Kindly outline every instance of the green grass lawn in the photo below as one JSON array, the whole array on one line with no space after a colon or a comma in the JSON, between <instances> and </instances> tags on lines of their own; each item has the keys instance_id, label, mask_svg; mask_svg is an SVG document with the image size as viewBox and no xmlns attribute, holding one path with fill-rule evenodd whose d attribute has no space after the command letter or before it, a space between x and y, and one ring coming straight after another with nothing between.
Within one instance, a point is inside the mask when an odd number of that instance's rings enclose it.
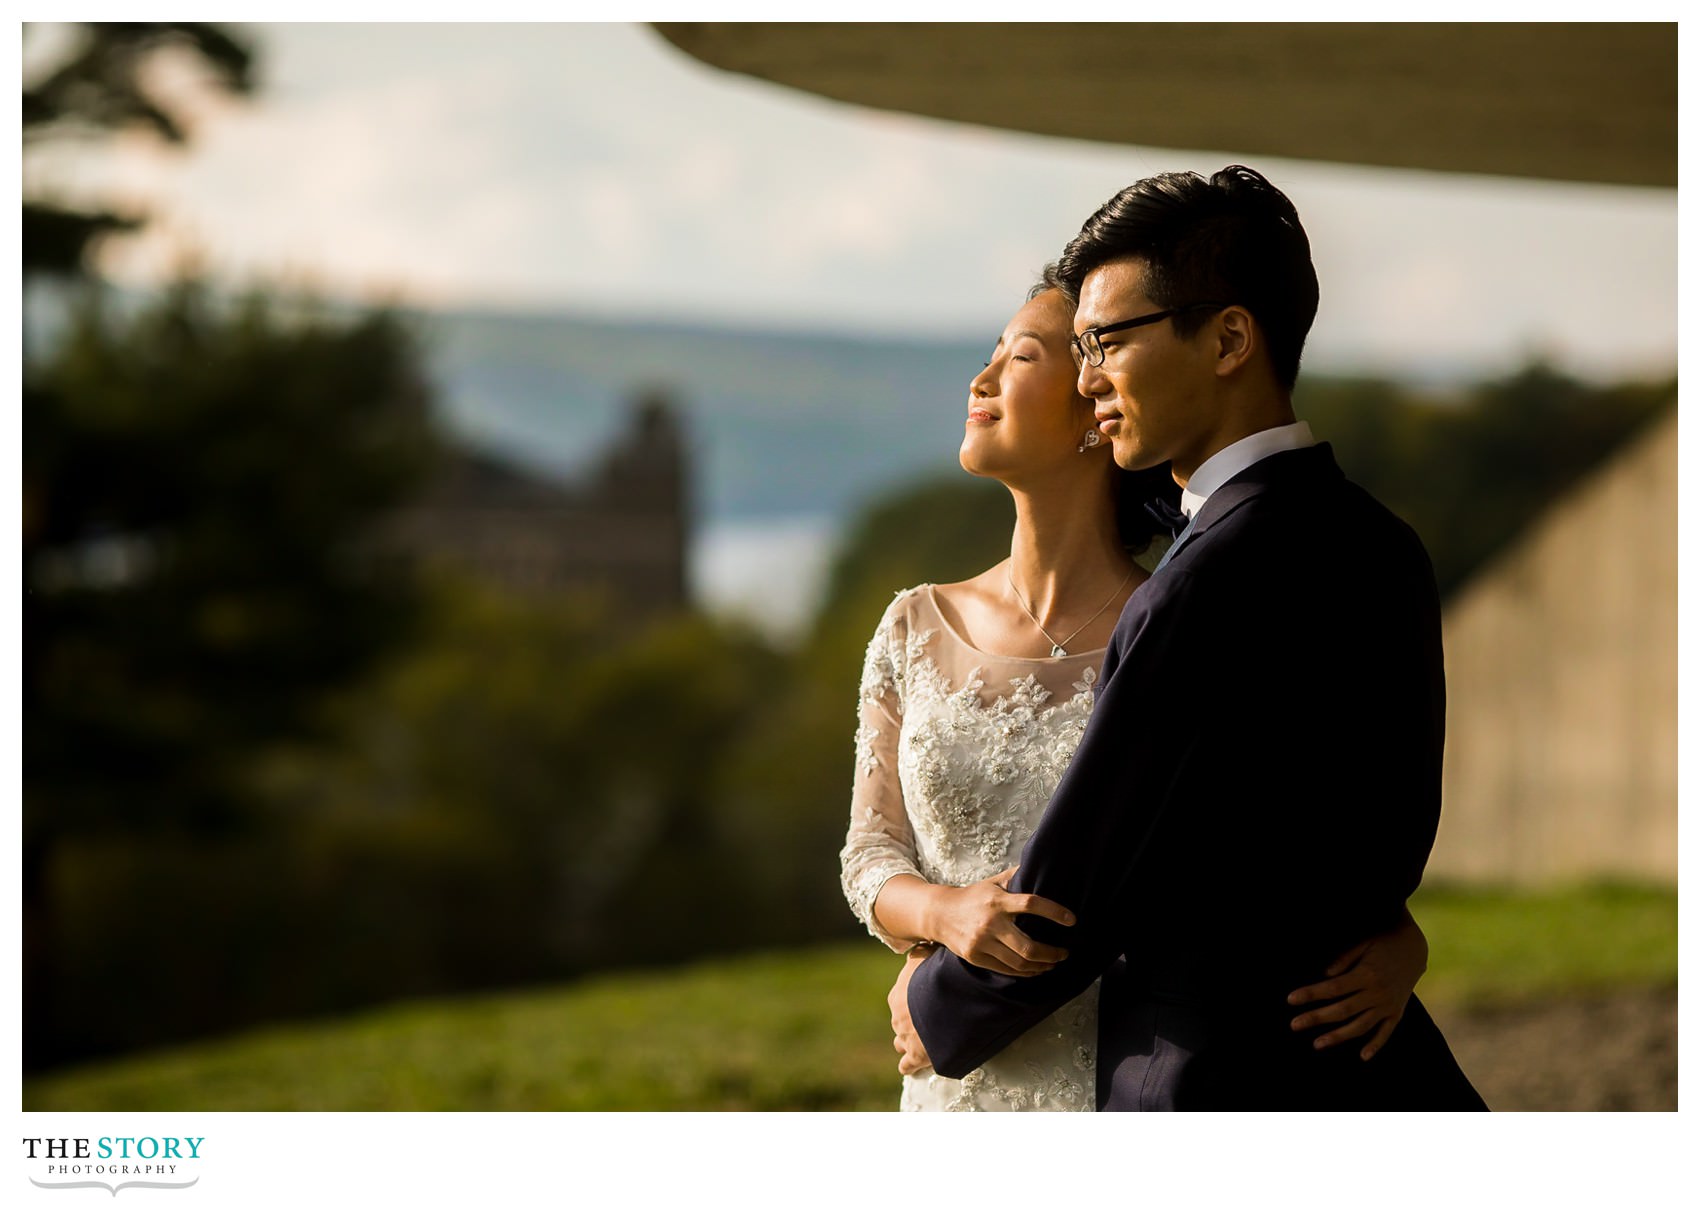
<instances>
[{"instance_id":1,"label":"green grass lawn","mask_svg":"<svg viewBox=\"0 0 1700 1213\"><path fill-rule=\"evenodd\" d=\"M892 1106L897 1077L884 996L898 965L890 953L872 942L704 963L656 973L609 976L542 991L436 1000L377 1009L335 1021L254 1031L232 1038L69 1071L25 1084L25 1109L368 1110L482 1110L839 1109Z\"/></svg>"},{"instance_id":2,"label":"green grass lawn","mask_svg":"<svg viewBox=\"0 0 1700 1213\"><path fill-rule=\"evenodd\" d=\"M661 973L601 977L546 991L440 1000L383 1008L329 1022L269 1029L25 1080L25 1110L671 1110L892 1109L898 1083L884 997L898 962L872 940L860 943L692 965ZM1431 941L1431 969L1419 988L1427 1001L1443 1004L1514 1000L1623 984L1674 984L1677 975L1675 890L1593 888L1533 894L1438 889L1421 893L1412 906Z\"/></svg>"},{"instance_id":3,"label":"green grass lawn","mask_svg":"<svg viewBox=\"0 0 1700 1213\"><path fill-rule=\"evenodd\" d=\"M1422 889L1411 901L1412 912L1430 940L1430 968L1417 988L1425 1002L1454 1006L1523 1001L1551 994L1634 985L1675 985L1677 980L1677 897L1675 889L1605 884L1586 888L1515 894L1463 888Z\"/></svg>"}]
</instances>

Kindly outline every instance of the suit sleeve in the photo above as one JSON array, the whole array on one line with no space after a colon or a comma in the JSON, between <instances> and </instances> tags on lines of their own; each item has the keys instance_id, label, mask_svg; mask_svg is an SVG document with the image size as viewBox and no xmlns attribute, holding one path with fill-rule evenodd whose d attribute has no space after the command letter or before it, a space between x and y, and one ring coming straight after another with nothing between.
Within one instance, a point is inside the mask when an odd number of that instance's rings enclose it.
<instances>
[{"instance_id":1,"label":"suit sleeve","mask_svg":"<svg viewBox=\"0 0 1700 1213\"><path fill-rule=\"evenodd\" d=\"M1019 1035L1089 986L1126 948L1120 925L1129 921L1151 853L1151 840L1175 809L1173 786L1197 731L1179 705L1180 679L1204 675L1210 624L1191 573L1172 568L1136 592L1117 627L1093 712L1075 757L1024 850L1012 891L1036 893L1074 910L1078 923L1070 929L1032 916L1022 917L1021 928L1032 936L1068 948L1068 959L1038 977L1010 977L975 967L941 949L915 971L908 992L910 1015L938 1073L959 1078L1001 1051Z\"/></svg>"}]
</instances>

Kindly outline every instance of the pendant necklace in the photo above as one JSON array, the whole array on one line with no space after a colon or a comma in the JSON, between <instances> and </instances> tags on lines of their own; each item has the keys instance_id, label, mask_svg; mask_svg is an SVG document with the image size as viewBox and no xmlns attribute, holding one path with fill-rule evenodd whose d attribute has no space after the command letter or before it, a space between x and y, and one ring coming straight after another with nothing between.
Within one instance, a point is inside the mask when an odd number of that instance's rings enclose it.
<instances>
[{"instance_id":1,"label":"pendant necklace","mask_svg":"<svg viewBox=\"0 0 1700 1213\"><path fill-rule=\"evenodd\" d=\"M1123 580L1092 616L1061 641L1054 639L1044 627L1016 586L1010 568L1006 566L1006 579L1022 608L1051 646L1050 656L1054 658L1068 656L1065 646L1103 613L1132 577L1135 568L1130 568Z\"/></svg>"}]
</instances>

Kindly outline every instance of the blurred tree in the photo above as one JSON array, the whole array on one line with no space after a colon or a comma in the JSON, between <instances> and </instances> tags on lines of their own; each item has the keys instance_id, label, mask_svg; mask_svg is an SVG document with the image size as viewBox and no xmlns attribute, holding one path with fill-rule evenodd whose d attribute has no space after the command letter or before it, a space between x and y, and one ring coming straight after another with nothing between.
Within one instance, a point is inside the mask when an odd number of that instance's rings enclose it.
<instances>
[{"instance_id":1,"label":"blurred tree","mask_svg":"<svg viewBox=\"0 0 1700 1213\"><path fill-rule=\"evenodd\" d=\"M258 295L234 307L215 304L200 287L184 285L122 322L92 296L24 389L24 879L31 966L26 1025L32 1061L53 1052L50 971L54 859L71 840L199 836L242 828L248 817L247 771L255 755L280 739L313 733L320 698L360 675L407 637L418 599L409 578L385 553L376 528L413 490L436 450L415 349L399 322L383 314L338 321L304 307L288 318Z\"/></svg>"},{"instance_id":2,"label":"blurred tree","mask_svg":"<svg viewBox=\"0 0 1700 1213\"><path fill-rule=\"evenodd\" d=\"M327 702L324 720L337 745L278 744L255 768L254 804L276 827L244 837L81 844L65 939L67 1016L84 1052L144 1047L264 1020L321 1014L382 1000L559 979L594 968L624 968L770 944L794 928L782 913L751 896L749 869L767 856L739 853L724 817L733 744L784 676L780 657L750 633L687 614L632 630L591 600L523 598L447 575L434 582L417 640L401 658ZM173 981L148 980L161 933L172 939ZM128 991L119 1015L100 996L115 985ZM124 912L138 901L151 907L145 918Z\"/></svg>"},{"instance_id":3,"label":"blurred tree","mask_svg":"<svg viewBox=\"0 0 1700 1213\"><path fill-rule=\"evenodd\" d=\"M828 574L820 612L815 621L808 644L809 660L827 664L817 672L842 676L847 710L852 711L863 651L887 605L897 592L923 582L945 583L970 577L1007 557L1015 516L1010 492L996 481L959 474L930 478L892 493L871 505L854 524Z\"/></svg>"},{"instance_id":4,"label":"blurred tree","mask_svg":"<svg viewBox=\"0 0 1700 1213\"><path fill-rule=\"evenodd\" d=\"M531 980L599 967L654 963L747 945L726 912L722 885L735 886L717 821L729 749L781 678L780 657L749 632L684 613L633 630L620 616L574 597L528 602L492 590L450 584L439 591L432 623L415 650L389 673L353 694L341 713L349 742L331 762L309 762L296 774L295 803L331 822L386 819L399 836L418 831L460 839L463 856L478 856L486 875L453 898L416 898L407 920L433 923L442 958L437 988Z\"/></svg>"},{"instance_id":5,"label":"blurred tree","mask_svg":"<svg viewBox=\"0 0 1700 1213\"><path fill-rule=\"evenodd\" d=\"M1453 593L1578 481L1676 401L1676 380L1594 386L1571 378L1538 361L1499 379L1476 385L1443 402L1382 381L1315 378L1302 381L1295 398L1296 411L1311 422L1318 436L1332 442L1347 473L1417 529L1429 551L1443 599Z\"/></svg>"},{"instance_id":6,"label":"blurred tree","mask_svg":"<svg viewBox=\"0 0 1700 1213\"><path fill-rule=\"evenodd\" d=\"M1009 493L1000 483L959 475L924 480L879 500L857 519L829 573L820 611L803 648L794 656L788 677L775 685L729 754L725 799L717 816L731 852L739 856L739 894L749 902L748 917L767 943L794 944L860 932L839 891L837 858L848 818L857 694L865 649L881 616L897 591L924 582L948 582L973 575L1006 556L1015 513Z\"/></svg>"},{"instance_id":7,"label":"blurred tree","mask_svg":"<svg viewBox=\"0 0 1700 1213\"><path fill-rule=\"evenodd\" d=\"M219 302L189 282L124 317L89 273L97 236L138 226L145 216L25 195L24 279L86 282L50 349L26 349L23 408L25 1062L34 1066L83 1048L69 1006L111 988L115 972L96 963L104 953L58 947L79 927L98 938L116 919L91 915L104 867L90 857L239 833L255 822L248 782L255 756L282 739L313 734L319 702L407 639L419 597L377 537L382 520L415 490L436 449L413 339L392 315L337 316L304 300ZM221 27L195 23L102 23L77 26L69 50L25 81L22 109L24 149L138 128L174 146L185 143L188 115L166 98L164 67L189 65L212 90L242 96L252 91L253 54ZM165 896L192 899L181 866L169 867ZM68 982L78 968L97 979L79 989Z\"/></svg>"},{"instance_id":8,"label":"blurred tree","mask_svg":"<svg viewBox=\"0 0 1700 1213\"><path fill-rule=\"evenodd\" d=\"M128 129L146 130L174 146L186 142L187 117L162 98L149 73L164 55L185 54L201 67L208 86L233 95L247 95L253 88L253 54L243 42L219 26L200 23L106 23L80 24L76 43L64 60L22 88L22 123L24 151L49 139L100 137ZM90 250L101 235L137 228L146 218L140 214L86 209L26 196L23 203L23 275L77 276L88 271ZM31 26L24 25L25 38L31 37Z\"/></svg>"},{"instance_id":9,"label":"blurred tree","mask_svg":"<svg viewBox=\"0 0 1700 1213\"><path fill-rule=\"evenodd\" d=\"M28 628L26 777L55 803L59 828L211 822L233 771L256 741L299 731L318 689L343 684L402 636L413 598L407 579L383 555L371 530L411 493L434 452L426 395L411 340L394 319L380 314L343 323L316 317L285 321L262 296L225 310L189 284L125 323L92 301L24 394L25 576ZM121 801L108 795L114 781L129 789Z\"/></svg>"}]
</instances>

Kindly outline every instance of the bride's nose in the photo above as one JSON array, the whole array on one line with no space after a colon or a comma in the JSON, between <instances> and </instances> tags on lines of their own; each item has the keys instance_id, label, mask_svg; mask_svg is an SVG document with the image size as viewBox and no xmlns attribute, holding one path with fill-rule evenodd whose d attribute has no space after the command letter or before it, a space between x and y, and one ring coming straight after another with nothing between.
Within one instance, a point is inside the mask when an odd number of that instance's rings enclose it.
<instances>
[{"instance_id":1,"label":"bride's nose","mask_svg":"<svg viewBox=\"0 0 1700 1213\"><path fill-rule=\"evenodd\" d=\"M998 380L995 372L995 360L982 369L971 381L970 386L971 397L982 398L998 395Z\"/></svg>"}]
</instances>

